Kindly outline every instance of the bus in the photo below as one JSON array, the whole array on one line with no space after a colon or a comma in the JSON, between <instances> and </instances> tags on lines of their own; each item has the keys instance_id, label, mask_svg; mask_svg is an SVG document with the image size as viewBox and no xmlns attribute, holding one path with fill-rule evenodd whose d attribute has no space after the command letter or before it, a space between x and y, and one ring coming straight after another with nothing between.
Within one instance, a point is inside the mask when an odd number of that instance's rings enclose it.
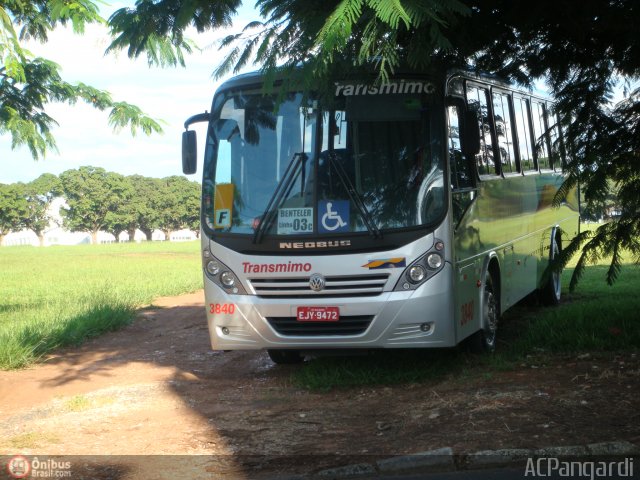
<instances>
[{"instance_id":1,"label":"bus","mask_svg":"<svg viewBox=\"0 0 640 480\"><path fill-rule=\"evenodd\" d=\"M452 347L464 341L475 351L493 351L500 316L517 302L537 290L549 305L560 302L560 273L546 273L546 267L579 230L578 194L571 190L559 207L552 203L564 179L563 168L566 150L551 100L490 77L464 71L397 74L385 83L376 83L373 77L349 78L309 94L277 83L270 94L263 89L263 77L258 73L238 75L217 88L210 110L187 119L182 141L184 174L196 173L196 133L188 127L195 122L208 122L202 175L201 250L208 326L213 350L266 349L274 363L296 363L318 350Z\"/></svg>"}]
</instances>

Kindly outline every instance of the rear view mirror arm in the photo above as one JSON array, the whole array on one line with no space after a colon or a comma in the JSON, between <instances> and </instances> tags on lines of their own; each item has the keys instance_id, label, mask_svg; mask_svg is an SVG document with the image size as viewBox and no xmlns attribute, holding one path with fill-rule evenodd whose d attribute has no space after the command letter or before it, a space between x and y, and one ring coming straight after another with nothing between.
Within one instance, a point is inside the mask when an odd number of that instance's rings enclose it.
<instances>
[{"instance_id":1,"label":"rear view mirror arm","mask_svg":"<svg viewBox=\"0 0 640 480\"><path fill-rule=\"evenodd\" d=\"M206 111L203 113L197 114L192 116L187 119L184 123L185 130L188 130L189 126L195 123L206 122L208 122L210 118L210 114Z\"/></svg>"}]
</instances>

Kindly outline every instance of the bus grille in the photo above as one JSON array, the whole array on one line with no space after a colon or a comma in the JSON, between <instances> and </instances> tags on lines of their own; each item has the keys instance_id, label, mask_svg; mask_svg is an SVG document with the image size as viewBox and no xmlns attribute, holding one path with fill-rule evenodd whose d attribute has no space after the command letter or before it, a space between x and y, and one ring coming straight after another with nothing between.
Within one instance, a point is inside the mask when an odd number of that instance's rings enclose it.
<instances>
[{"instance_id":1,"label":"bus grille","mask_svg":"<svg viewBox=\"0 0 640 480\"><path fill-rule=\"evenodd\" d=\"M339 321L335 322L301 322L297 321L296 317L268 317L266 318L269 323L279 334L287 336L349 336L358 335L366 331L374 316L365 315L360 316L341 316Z\"/></svg>"},{"instance_id":2,"label":"bus grille","mask_svg":"<svg viewBox=\"0 0 640 480\"><path fill-rule=\"evenodd\" d=\"M389 276L388 274L378 274L374 275L338 276L325 276L326 286L321 292L312 291L309 284L309 277L289 278L254 278L249 280L257 295L263 297L295 298L308 297L339 297L372 296L379 295L383 290Z\"/></svg>"}]
</instances>

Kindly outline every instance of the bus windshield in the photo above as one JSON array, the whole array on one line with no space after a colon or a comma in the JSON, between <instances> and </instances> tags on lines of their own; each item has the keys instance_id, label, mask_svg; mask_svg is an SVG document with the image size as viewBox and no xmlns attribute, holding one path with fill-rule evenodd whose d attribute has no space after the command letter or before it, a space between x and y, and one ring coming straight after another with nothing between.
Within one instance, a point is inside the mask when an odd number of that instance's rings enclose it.
<instances>
[{"instance_id":1,"label":"bus windshield","mask_svg":"<svg viewBox=\"0 0 640 480\"><path fill-rule=\"evenodd\" d=\"M442 219L446 207L443 168L443 105L436 103L435 96L426 92L349 95L338 96L326 105L297 93L265 95L255 90L230 90L218 94L214 100L205 156L203 213L207 226L215 232L250 235L315 235L368 232L376 236L387 230L412 228L433 225Z\"/></svg>"}]
</instances>

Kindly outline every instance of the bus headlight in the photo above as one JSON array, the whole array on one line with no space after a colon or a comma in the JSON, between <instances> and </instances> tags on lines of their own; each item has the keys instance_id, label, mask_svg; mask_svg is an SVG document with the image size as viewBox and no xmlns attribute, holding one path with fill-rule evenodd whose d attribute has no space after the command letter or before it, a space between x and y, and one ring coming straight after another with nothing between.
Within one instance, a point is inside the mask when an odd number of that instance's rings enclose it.
<instances>
[{"instance_id":1,"label":"bus headlight","mask_svg":"<svg viewBox=\"0 0 640 480\"><path fill-rule=\"evenodd\" d=\"M215 284L223 289L228 293L243 295L246 295L247 293L241 282L231 269L213 255L207 247L202 252L202 260L203 270L206 277Z\"/></svg>"},{"instance_id":2,"label":"bus headlight","mask_svg":"<svg viewBox=\"0 0 640 480\"><path fill-rule=\"evenodd\" d=\"M224 287L229 288L233 287L235 283L235 276L229 271L225 271L220 274L220 281Z\"/></svg>"},{"instance_id":3,"label":"bus headlight","mask_svg":"<svg viewBox=\"0 0 640 480\"><path fill-rule=\"evenodd\" d=\"M430 253L427 257L427 263L428 267L434 270L435 270L439 269L442 265L443 261L442 257L439 254L435 253Z\"/></svg>"},{"instance_id":4,"label":"bus headlight","mask_svg":"<svg viewBox=\"0 0 640 480\"><path fill-rule=\"evenodd\" d=\"M414 290L418 288L443 269L445 264L445 243L438 239L434 239L434 244L429 250L410 264L399 279L393 290L400 291Z\"/></svg>"},{"instance_id":5,"label":"bus headlight","mask_svg":"<svg viewBox=\"0 0 640 480\"><path fill-rule=\"evenodd\" d=\"M220 271L220 266L218 262L214 260L210 260L206 265L207 272L212 275L217 275Z\"/></svg>"},{"instance_id":6,"label":"bus headlight","mask_svg":"<svg viewBox=\"0 0 640 480\"><path fill-rule=\"evenodd\" d=\"M426 273L424 267L421 265L412 265L408 270L407 276L410 281L414 283L418 283L422 281L425 277Z\"/></svg>"}]
</instances>

